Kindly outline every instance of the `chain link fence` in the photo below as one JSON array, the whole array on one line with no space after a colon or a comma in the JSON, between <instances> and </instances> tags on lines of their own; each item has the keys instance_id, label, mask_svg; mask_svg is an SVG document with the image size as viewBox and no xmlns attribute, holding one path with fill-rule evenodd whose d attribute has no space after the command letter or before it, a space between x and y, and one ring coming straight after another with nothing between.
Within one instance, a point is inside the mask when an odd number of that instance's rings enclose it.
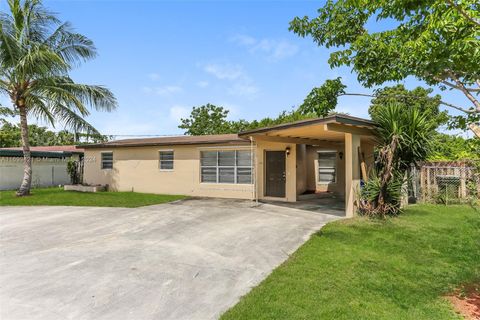
<instances>
[{"instance_id":1,"label":"chain link fence","mask_svg":"<svg viewBox=\"0 0 480 320\"><path fill-rule=\"evenodd\" d=\"M456 162L428 162L424 163L418 168L413 168L413 183L410 196L415 198L417 202L441 204L449 205L450 204L463 204L480 205L480 161L458 161Z\"/></svg>"}]
</instances>

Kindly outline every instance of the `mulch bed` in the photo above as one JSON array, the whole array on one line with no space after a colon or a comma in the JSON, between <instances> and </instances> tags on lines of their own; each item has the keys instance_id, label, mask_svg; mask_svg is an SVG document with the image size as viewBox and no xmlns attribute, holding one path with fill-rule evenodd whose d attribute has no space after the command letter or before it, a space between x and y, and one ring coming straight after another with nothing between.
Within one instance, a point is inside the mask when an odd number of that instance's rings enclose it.
<instances>
[{"instance_id":1,"label":"mulch bed","mask_svg":"<svg viewBox=\"0 0 480 320\"><path fill-rule=\"evenodd\" d=\"M480 320L480 284L476 284L465 286L458 290L454 293L446 297L453 305L455 310L460 314L466 319L471 320Z\"/></svg>"}]
</instances>

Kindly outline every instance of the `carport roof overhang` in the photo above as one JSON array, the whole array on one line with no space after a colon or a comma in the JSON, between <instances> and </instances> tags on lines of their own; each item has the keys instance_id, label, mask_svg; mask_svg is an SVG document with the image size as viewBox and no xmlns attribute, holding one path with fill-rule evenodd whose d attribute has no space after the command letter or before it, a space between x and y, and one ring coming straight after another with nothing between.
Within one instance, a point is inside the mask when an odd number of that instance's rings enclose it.
<instances>
[{"instance_id":1,"label":"carport roof overhang","mask_svg":"<svg viewBox=\"0 0 480 320\"><path fill-rule=\"evenodd\" d=\"M326 141L331 142L343 142L345 138L346 133L358 135L368 139L373 139L374 135L375 123L372 121L345 115L334 115L323 118L318 118L305 120L264 128L241 132L239 136L245 138L251 137L256 140L264 140L280 142L292 142L302 144L318 144Z\"/></svg>"}]
</instances>

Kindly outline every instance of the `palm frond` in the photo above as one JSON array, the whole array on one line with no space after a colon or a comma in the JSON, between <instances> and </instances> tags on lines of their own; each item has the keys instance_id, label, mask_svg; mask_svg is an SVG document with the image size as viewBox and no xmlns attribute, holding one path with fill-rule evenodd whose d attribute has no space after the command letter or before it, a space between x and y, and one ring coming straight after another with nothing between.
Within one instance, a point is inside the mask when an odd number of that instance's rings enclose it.
<instances>
[{"instance_id":1,"label":"palm frond","mask_svg":"<svg viewBox=\"0 0 480 320\"><path fill-rule=\"evenodd\" d=\"M51 111L49 107L43 100L41 97L33 94L29 94L26 99L26 105L30 106L28 107L28 115L44 121L49 122L53 126L55 126L55 118Z\"/></svg>"},{"instance_id":2,"label":"palm frond","mask_svg":"<svg viewBox=\"0 0 480 320\"><path fill-rule=\"evenodd\" d=\"M97 129L79 115L74 112L67 107L60 104L56 104L50 108L52 114L54 114L57 121L61 123L66 129L71 129L75 132L77 132L96 135L100 135Z\"/></svg>"},{"instance_id":3,"label":"palm frond","mask_svg":"<svg viewBox=\"0 0 480 320\"><path fill-rule=\"evenodd\" d=\"M7 107L1 106L0 107L0 116L4 116L13 117L17 115L17 113L12 109Z\"/></svg>"},{"instance_id":4,"label":"palm frond","mask_svg":"<svg viewBox=\"0 0 480 320\"><path fill-rule=\"evenodd\" d=\"M67 62L75 65L93 58L97 55L96 49L92 41L83 35L73 32L69 21L62 24L46 39L45 44L51 48Z\"/></svg>"},{"instance_id":5,"label":"palm frond","mask_svg":"<svg viewBox=\"0 0 480 320\"><path fill-rule=\"evenodd\" d=\"M18 61L16 67L17 72L22 75L22 78L39 78L51 75L65 74L71 67L56 53L45 46L35 45L28 49Z\"/></svg>"},{"instance_id":6,"label":"palm frond","mask_svg":"<svg viewBox=\"0 0 480 320\"><path fill-rule=\"evenodd\" d=\"M52 77L50 78L40 79L32 86L31 91L34 92L42 92L42 95L69 107L71 109L75 109L83 115L88 115L88 106L92 107L96 110L101 111L111 111L115 109L117 105L116 99L111 91L104 87L95 85L78 84L74 82L68 77Z\"/></svg>"}]
</instances>

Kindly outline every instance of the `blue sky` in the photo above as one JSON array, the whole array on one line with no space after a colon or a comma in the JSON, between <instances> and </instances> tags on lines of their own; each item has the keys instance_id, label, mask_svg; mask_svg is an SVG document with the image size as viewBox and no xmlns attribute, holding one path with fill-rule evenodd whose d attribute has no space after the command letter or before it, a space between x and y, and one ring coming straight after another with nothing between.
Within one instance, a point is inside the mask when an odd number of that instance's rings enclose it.
<instances>
[{"instance_id":1,"label":"blue sky","mask_svg":"<svg viewBox=\"0 0 480 320\"><path fill-rule=\"evenodd\" d=\"M181 134L181 130L177 128L180 117L187 117L192 107L210 103L223 106L231 111L230 119L244 118L249 120L276 115L283 110L299 105L312 88L322 84L324 80L341 76L351 92L371 92L359 85L354 74L345 68L331 70L327 63L329 52L324 48L319 48L308 38L303 39L288 31L289 22L293 17L306 15L314 16L317 8L322 5L323 1L207 1L51 1L44 1L49 9L58 13L61 19L70 21L78 31L91 38L98 48L99 57L83 65L72 73L74 79L79 82L105 85L113 91L119 102L119 109L113 113L93 112L87 119L104 134L115 135L120 138L124 135L158 135ZM369 98L341 97L337 110L361 117L368 117ZM443 93L446 101L466 104L465 100L459 95ZM411 89L419 83L409 79L405 84ZM371 25L372 29L385 27L385 25ZM4 3L0 8L5 9Z\"/></svg>"}]
</instances>

